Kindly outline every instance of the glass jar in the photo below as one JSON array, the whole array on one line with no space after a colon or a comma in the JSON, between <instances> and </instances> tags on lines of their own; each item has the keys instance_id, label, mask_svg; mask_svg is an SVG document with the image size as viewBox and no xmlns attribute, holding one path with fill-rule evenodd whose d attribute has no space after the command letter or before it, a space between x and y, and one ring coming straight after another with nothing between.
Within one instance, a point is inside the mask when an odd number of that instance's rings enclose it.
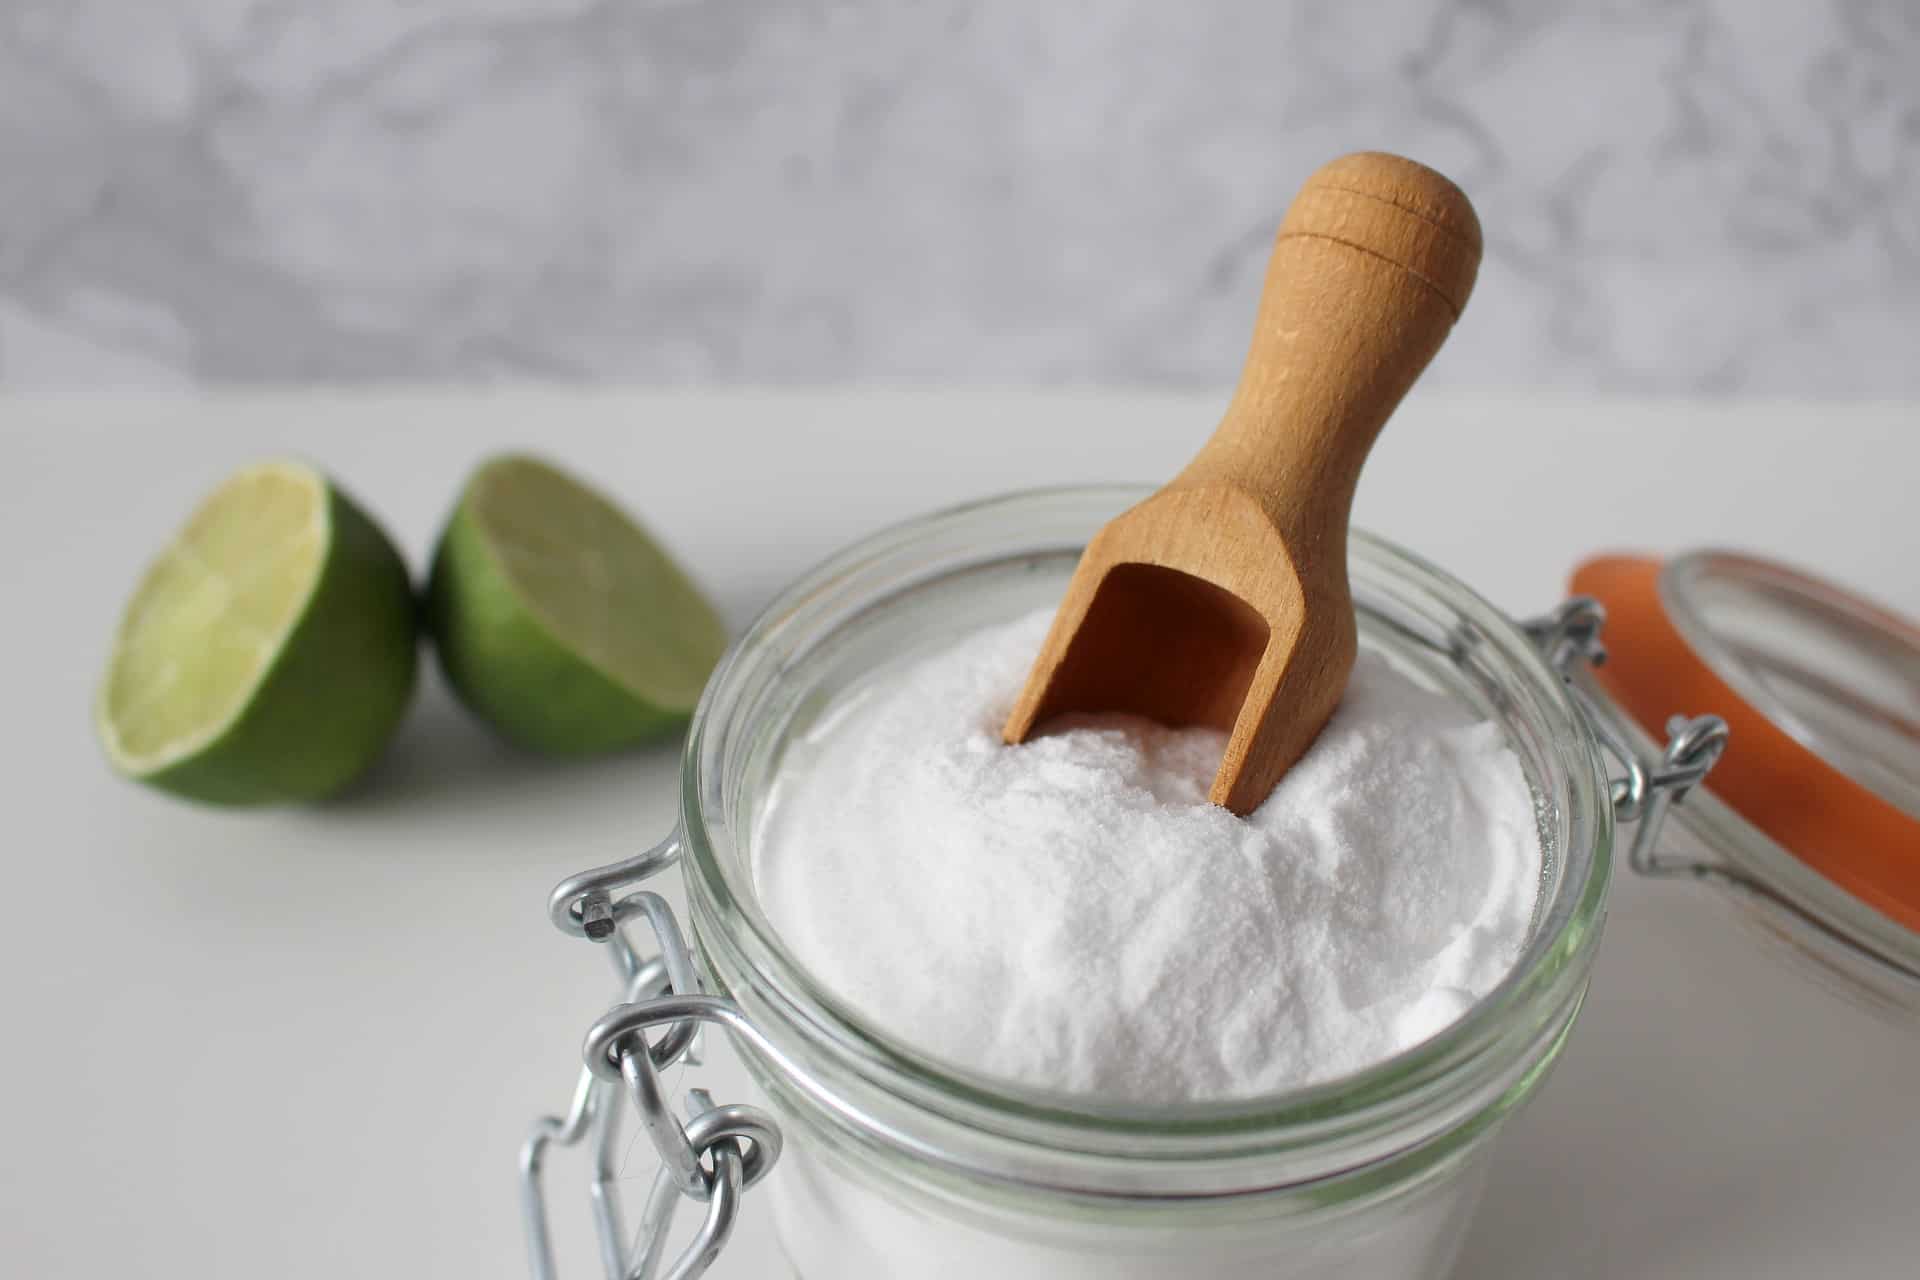
<instances>
[{"instance_id":1,"label":"glass jar","mask_svg":"<svg viewBox=\"0 0 1920 1280\"><path fill-rule=\"evenodd\" d=\"M1349 562L1362 646L1502 727L1532 786L1545 861L1530 938L1510 975L1447 1030L1391 1059L1338 1081L1249 1101L1145 1109L1041 1092L955 1070L868 1026L793 960L757 903L753 835L786 751L846 690L874 670L1057 601L1090 534L1147 491L1116 488L1040 491L978 503L881 531L809 574L776 600L719 667L695 715L684 760L680 831L643 856L569 878L548 903L559 928L606 941L628 996L587 1035L587 1070L568 1116L540 1120L521 1160L534 1274L552 1275L538 1178L546 1146L594 1137L596 1214L609 1275L683 1280L703 1273L722 1247L744 1190L782 1160L766 1192L785 1251L803 1280L1157 1280L1218 1275L1396 1280L1447 1273L1480 1193L1490 1142L1551 1069L1579 1011L1605 912L1616 824L1633 824L1626 860L1637 872L1707 880L1846 994L1900 1018L1920 1009L1920 854L1920 631L1828 585L1773 564L1712 552L1659 562L1608 556L1575 573L1576 597L1539 621L1514 623L1444 572L1356 530ZM724 1025L769 1106L717 1106L696 1090L685 1122L664 1101L658 1069L689 1054L700 1021ZM662 1158L636 1256L628 1255L618 1202L615 1091L624 1086ZM627 886L683 861L697 956L662 898ZM670 1269L659 1272L674 1206L703 1200L707 1219ZM1724 799L1701 783L1729 743L1723 710L1741 747ZM644 960L621 926L644 916L659 953ZM1600 625L1609 610L1618 647L1601 667Z\"/></svg>"},{"instance_id":2,"label":"glass jar","mask_svg":"<svg viewBox=\"0 0 1920 1280\"><path fill-rule=\"evenodd\" d=\"M1606 907L1617 789L1590 721L1546 651L1571 652L1564 627L1521 628L1445 573L1358 531L1349 551L1362 646L1502 726L1533 788L1545 860L1531 936L1511 974L1456 1023L1426 1042L1350 1077L1268 1098L1148 1109L1044 1093L951 1069L864 1023L793 960L758 905L753 876L754 830L785 751L847 688L878 667L948 643L956 635L1056 604L1089 536L1146 491L1112 488L1045 491L992 500L916 520L866 539L794 584L754 625L716 672L695 716L684 757L681 832L645 858L571 878L551 903L562 928L618 938L618 921L641 911L610 891L681 856L705 994L623 962L636 993L655 983L660 998L615 1010L589 1036L588 1059L603 1083L651 1076L670 1044L635 1053L642 1029L702 1016L727 1025L787 1138L781 1171L768 1190L782 1243L803 1280L920 1280L989 1274L1000 1280L1148 1280L1218 1274L1413 1280L1447 1273L1480 1193L1490 1141L1549 1071L1579 1011ZM659 1141L658 1088L643 1078L635 1097ZM679 1150L687 1194L701 1199L700 1175L669 1131L665 1151ZM585 1131L580 1106L547 1139ZM716 1164L706 1170L710 1224L717 1212Z\"/></svg>"},{"instance_id":3,"label":"glass jar","mask_svg":"<svg viewBox=\"0 0 1920 1280\"><path fill-rule=\"evenodd\" d=\"M1139 493L1067 490L989 502L907 525L864 543L796 585L750 633L714 681L689 740L683 820L690 912L706 973L783 1056L778 1064L748 1045L746 1060L788 1129L788 1165L769 1192L783 1245L805 1280L874 1276L906 1280L991 1274L1006 1280L1144 1280L1242 1271L1263 1276L1409 1278L1445 1273L1478 1194L1488 1141L1549 1068L1582 999L1606 896L1612 821L1605 774L1566 688L1525 635L1455 581L1378 541L1356 534L1350 556L1363 645L1504 726L1533 783L1546 858L1533 935L1511 977L1458 1024L1426 1044L1351 1078L1267 1100L1157 1109L1109 1106L968 1076L922 1056L861 1021L793 961L756 903L752 834L784 751L841 692L876 667L1057 602L1088 537Z\"/></svg>"}]
</instances>

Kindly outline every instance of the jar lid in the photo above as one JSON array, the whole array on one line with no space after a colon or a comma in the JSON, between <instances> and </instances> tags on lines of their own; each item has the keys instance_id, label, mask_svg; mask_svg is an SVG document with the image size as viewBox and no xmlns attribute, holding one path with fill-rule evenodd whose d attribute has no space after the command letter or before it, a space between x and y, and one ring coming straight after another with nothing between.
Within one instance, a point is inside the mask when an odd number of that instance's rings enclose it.
<instances>
[{"instance_id":1,"label":"jar lid","mask_svg":"<svg viewBox=\"0 0 1920 1280\"><path fill-rule=\"evenodd\" d=\"M1665 562L1637 556L1603 556L1583 563L1572 576L1573 591L1597 598L1607 610L1608 655L1593 678L1623 710L1655 737L1674 715L1712 713L1728 721L1728 747L1704 786L1757 832L1873 910L1920 935L1920 626L1829 582L1775 562L1725 552L1695 552Z\"/></svg>"}]
</instances>

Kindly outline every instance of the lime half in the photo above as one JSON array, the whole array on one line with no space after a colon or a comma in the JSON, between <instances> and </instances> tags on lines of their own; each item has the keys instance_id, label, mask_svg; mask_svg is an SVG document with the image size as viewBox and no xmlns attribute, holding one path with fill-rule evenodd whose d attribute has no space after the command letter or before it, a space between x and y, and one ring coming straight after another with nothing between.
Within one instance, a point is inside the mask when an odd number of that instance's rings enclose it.
<instances>
[{"instance_id":1,"label":"lime half","mask_svg":"<svg viewBox=\"0 0 1920 1280\"><path fill-rule=\"evenodd\" d=\"M542 460L506 455L485 462L469 480L437 548L428 590L427 613L441 663L456 693L471 709L517 743L551 754L580 755L619 749L668 734L684 724L727 641L722 620L687 575L645 531L608 500Z\"/></svg>"},{"instance_id":2,"label":"lime half","mask_svg":"<svg viewBox=\"0 0 1920 1280\"><path fill-rule=\"evenodd\" d=\"M382 531L318 471L297 462L270 462L242 469L208 496L143 578L123 616L96 708L97 729L113 767L127 776L190 798L223 805L312 801L337 790L370 765L392 734L414 684L416 657L414 606L405 564Z\"/></svg>"}]
</instances>

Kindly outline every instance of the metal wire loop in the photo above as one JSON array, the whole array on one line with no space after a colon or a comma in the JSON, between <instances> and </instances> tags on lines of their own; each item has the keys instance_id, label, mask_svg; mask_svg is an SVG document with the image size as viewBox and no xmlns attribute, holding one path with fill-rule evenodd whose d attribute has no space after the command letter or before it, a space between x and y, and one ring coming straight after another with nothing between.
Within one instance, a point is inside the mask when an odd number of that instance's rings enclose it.
<instances>
[{"instance_id":1,"label":"metal wire loop","mask_svg":"<svg viewBox=\"0 0 1920 1280\"><path fill-rule=\"evenodd\" d=\"M1598 667L1606 659L1602 633L1606 618L1604 606L1592 596L1574 596L1544 614L1517 624L1546 659L1566 679L1567 687L1602 746L1621 764L1625 774L1610 780L1609 790L1616 823L1640 823L1635 848L1651 843L1666 805L1678 802L1706 776L1725 748L1729 727L1718 716L1674 717L1667 726L1669 740L1659 761L1644 761L1619 721L1619 713L1571 676L1579 662Z\"/></svg>"},{"instance_id":2,"label":"metal wire loop","mask_svg":"<svg viewBox=\"0 0 1920 1280\"><path fill-rule=\"evenodd\" d=\"M1601 636L1606 617L1604 606L1592 596L1575 596L1564 601L1546 614L1522 621L1519 625L1552 666L1565 673L1577 659L1596 666L1605 663L1606 653Z\"/></svg>"},{"instance_id":3,"label":"metal wire loop","mask_svg":"<svg viewBox=\"0 0 1920 1280\"><path fill-rule=\"evenodd\" d=\"M641 882L676 864L681 856L681 844L677 832L641 854L625 860L580 872L562 881L548 896L548 919L564 933L602 941L611 936L622 920L637 912L629 900L617 903L611 897L615 891Z\"/></svg>"},{"instance_id":4,"label":"metal wire loop","mask_svg":"<svg viewBox=\"0 0 1920 1280\"><path fill-rule=\"evenodd\" d=\"M730 1001L704 994L687 996L673 994L616 1005L592 1025L584 1039L582 1053L587 1069L602 1079L612 1081L621 1079L620 1056L617 1044L631 1033L667 1023L701 1021L719 1024L762 1045L765 1041Z\"/></svg>"},{"instance_id":5,"label":"metal wire loop","mask_svg":"<svg viewBox=\"0 0 1920 1280\"><path fill-rule=\"evenodd\" d=\"M643 890L627 896L614 905L616 916L644 915L655 934L661 960L669 977L672 994L693 995L699 992L699 982L692 957L671 906L656 893ZM650 1055L654 1067L663 1069L679 1059L693 1041L698 1024L687 1018L672 1026L657 1043L650 1044Z\"/></svg>"},{"instance_id":6,"label":"metal wire loop","mask_svg":"<svg viewBox=\"0 0 1920 1280\"><path fill-rule=\"evenodd\" d=\"M717 1107L704 1089L689 1090L688 1112L694 1117L689 1129L698 1148L713 1151L713 1165L701 1198L709 1202L708 1218L700 1233L684 1252L672 1275L697 1275L699 1271L687 1271L688 1260L704 1257L709 1261L731 1227L730 1211L713 1206L714 1195L746 1190L761 1178L778 1156L780 1137L778 1129L753 1108ZM651 1280L655 1276L676 1211L682 1199L668 1170L663 1167L652 1185L633 1262L624 1280ZM738 1160L738 1186L727 1186L730 1160ZM745 1155L740 1152L743 1138L751 1143Z\"/></svg>"},{"instance_id":7,"label":"metal wire loop","mask_svg":"<svg viewBox=\"0 0 1920 1280\"><path fill-rule=\"evenodd\" d=\"M697 1152L716 1152L730 1145L737 1153L746 1144L742 1154L743 1188L751 1188L764 1178L778 1160L784 1143L781 1131L769 1115L759 1108L743 1104L709 1105L700 1110L686 1126L686 1135Z\"/></svg>"},{"instance_id":8,"label":"metal wire loop","mask_svg":"<svg viewBox=\"0 0 1920 1280\"><path fill-rule=\"evenodd\" d=\"M710 1269L729 1239L737 1219L741 1195L748 1183L744 1162L735 1139L725 1139L712 1148L714 1167L706 1200L708 1207L700 1228L670 1268L658 1280L696 1280ZM626 1272L623 1280L654 1280L665 1240L681 1197L673 1193L664 1169L656 1183L642 1228L646 1243L637 1260Z\"/></svg>"},{"instance_id":9,"label":"metal wire loop","mask_svg":"<svg viewBox=\"0 0 1920 1280\"><path fill-rule=\"evenodd\" d=\"M609 1048L616 1055L620 1079L624 1080L642 1124L663 1162L663 1172L670 1175L680 1193L693 1198L705 1199L707 1191L706 1177L700 1163L700 1154L664 1098L652 1056L641 1032L637 1030L625 1034Z\"/></svg>"},{"instance_id":10,"label":"metal wire loop","mask_svg":"<svg viewBox=\"0 0 1920 1280\"><path fill-rule=\"evenodd\" d=\"M1697 874L1703 865L1690 859L1669 859L1660 855L1658 836L1670 806L1681 802L1706 776L1725 749L1730 735L1729 725L1718 716L1674 717L1668 722L1668 741L1660 761L1650 768L1641 764L1632 772L1636 785L1623 791L1629 812L1619 820L1639 823L1628 855L1629 865L1642 874ZM1616 811L1623 807L1617 799Z\"/></svg>"},{"instance_id":11,"label":"metal wire loop","mask_svg":"<svg viewBox=\"0 0 1920 1280\"><path fill-rule=\"evenodd\" d=\"M1720 716L1671 717L1667 725L1668 740L1658 760L1644 760L1617 720L1617 715L1579 684L1570 682L1569 688L1602 747L1622 766L1623 774L1610 780L1609 795L1616 823L1641 825L1635 847L1651 842L1660 824L1657 819L1669 803L1678 803L1706 777L1726 747L1730 729Z\"/></svg>"}]
</instances>

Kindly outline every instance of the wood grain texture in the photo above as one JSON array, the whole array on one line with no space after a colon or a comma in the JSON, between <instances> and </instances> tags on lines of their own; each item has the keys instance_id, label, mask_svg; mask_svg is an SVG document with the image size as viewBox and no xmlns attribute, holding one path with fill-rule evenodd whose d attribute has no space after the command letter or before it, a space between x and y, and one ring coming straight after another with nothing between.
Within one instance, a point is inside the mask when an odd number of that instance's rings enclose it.
<instances>
[{"instance_id":1,"label":"wood grain texture","mask_svg":"<svg viewBox=\"0 0 1920 1280\"><path fill-rule=\"evenodd\" d=\"M1109 523L1089 544L1004 732L1007 742L1021 742L1068 711L1128 710L1172 725L1209 725L1230 734L1210 798L1240 815L1253 811L1312 742L1340 700L1355 659L1357 636L1345 554L1349 514L1360 470L1381 427L1446 337L1472 290L1483 241L1468 198L1446 178L1409 160L1376 152L1336 159L1311 176L1291 207L1277 237L1243 375L1222 422L1197 456L1159 492Z\"/></svg>"}]
</instances>

